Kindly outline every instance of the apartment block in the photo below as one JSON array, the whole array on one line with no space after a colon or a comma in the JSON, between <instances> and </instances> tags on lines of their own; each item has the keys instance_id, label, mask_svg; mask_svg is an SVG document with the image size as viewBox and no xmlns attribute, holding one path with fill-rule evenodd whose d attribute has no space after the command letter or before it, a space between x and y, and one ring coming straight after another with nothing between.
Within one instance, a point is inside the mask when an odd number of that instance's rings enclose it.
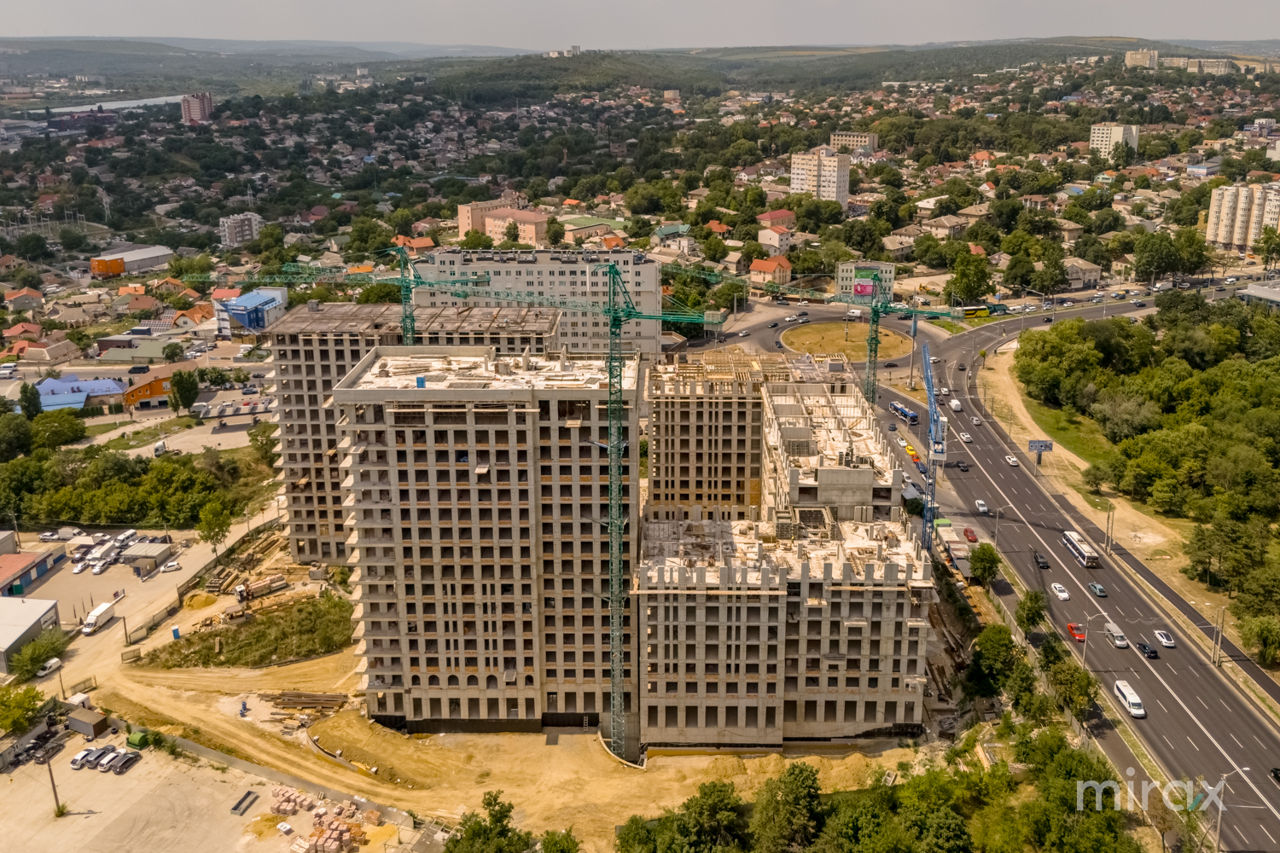
<instances>
[{"instance_id":1,"label":"apartment block","mask_svg":"<svg viewBox=\"0 0 1280 853\"><path fill-rule=\"evenodd\" d=\"M1248 252L1260 236L1264 227L1280 227L1280 182L1268 184L1230 185L1218 187L1212 191L1210 206L1206 222L1206 241L1212 245L1240 252Z\"/></svg>"},{"instance_id":2,"label":"apartment block","mask_svg":"<svg viewBox=\"0 0 1280 853\"><path fill-rule=\"evenodd\" d=\"M181 100L181 115L183 124L197 124L206 122L211 118L213 110L213 100L210 92L202 92L183 96Z\"/></svg>"},{"instance_id":3,"label":"apartment block","mask_svg":"<svg viewBox=\"0 0 1280 853\"><path fill-rule=\"evenodd\" d=\"M848 204L851 156L823 148L814 152L792 155L790 167L790 188L793 193L809 193L819 200L834 201L842 205Z\"/></svg>"},{"instance_id":4,"label":"apartment block","mask_svg":"<svg viewBox=\"0 0 1280 853\"><path fill-rule=\"evenodd\" d=\"M454 248L434 251L414 265L419 275L427 281L450 281L482 275L489 281L475 286L482 290L519 293L548 300L607 305L609 287L605 264L616 264L633 303L641 313L660 314L662 302L659 264L641 254L623 250L591 252L575 251L470 251ZM562 308L556 349L565 348L572 354L601 354L608 350L608 320L596 312ZM661 349L661 323L657 320L634 320L622 328L624 349L641 354L658 354ZM420 289L416 295L417 304L426 307L476 305L499 308L513 303L508 299L480 296L460 298L446 290Z\"/></svg>"},{"instance_id":5,"label":"apartment block","mask_svg":"<svg viewBox=\"0 0 1280 853\"><path fill-rule=\"evenodd\" d=\"M260 215L252 212L246 212L220 218L219 223L219 236L221 245L225 248L234 247L253 241L259 236L264 220Z\"/></svg>"},{"instance_id":6,"label":"apartment block","mask_svg":"<svg viewBox=\"0 0 1280 853\"><path fill-rule=\"evenodd\" d=\"M547 229L550 219L548 215L527 210L521 210L509 207L502 207L484 213L484 232L496 243L500 243L507 239L509 225L516 225L516 242L535 247L545 247L547 243Z\"/></svg>"},{"instance_id":7,"label":"apartment block","mask_svg":"<svg viewBox=\"0 0 1280 853\"><path fill-rule=\"evenodd\" d=\"M740 519L756 517L762 495L763 389L766 383L802 378L812 382L832 381L842 390L851 378L842 361L835 370L806 357L789 358L781 354L749 354L732 351L710 351L697 361L653 366L647 374L646 397L650 420L649 495L645 514L652 519Z\"/></svg>"},{"instance_id":8,"label":"apartment block","mask_svg":"<svg viewBox=\"0 0 1280 853\"><path fill-rule=\"evenodd\" d=\"M845 297L854 297L871 301L873 296L880 296L880 301L891 302L896 273L896 265L892 263L865 261L846 261L838 264L836 278L836 293Z\"/></svg>"},{"instance_id":9,"label":"apartment block","mask_svg":"<svg viewBox=\"0 0 1280 853\"><path fill-rule=\"evenodd\" d=\"M830 148L839 151L846 148L849 152L874 152L879 146L878 134L872 132L850 131L833 131L830 137Z\"/></svg>"},{"instance_id":10,"label":"apartment block","mask_svg":"<svg viewBox=\"0 0 1280 853\"><path fill-rule=\"evenodd\" d=\"M485 216L488 212L512 206L509 201L500 198L496 199L474 202L458 206L458 233L461 238L471 231L485 232Z\"/></svg>"},{"instance_id":11,"label":"apartment block","mask_svg":"<svg viewBox=\"0 0 1280 853\"><path fill-rule=\"evenodd\" d=\"M930 607L934 600L931 569L899 504L901 478L869 405L854 386L840 392L825 384L785 382L764 384L761 512L755 519L680 518L652 519L646 524L635 592L640 664L640 737L646 746L729 746L779 748L791 740L828 740L916 731L922 722Z\"/></svg>"},{"instance_id":12,"label":"apartment block","mask_svg":"<svg viewBox=\"0 0 1280 853\"><path fill-rule=\"evenodd\" d=\"M292 557L296 562L339 562L345 560L347 533L342 514L336 414L329 400L334 385L376 346L402 343L400 306L387 304L311 303L295 308L267 329L266 336L273 353L280 433L280 459L286 499L286 520ZM555 340L559 319L556 309L532 308L417 308L414 313L420 340L450 346L492 345L500 353L545 352Z\"/></svg>"},{"instance_id":13,"label":"apartment block","mask_svg":"<svg viewBox=\"0 0 1280 853\"><path fill-rule=\"evenodd\" d=\"M1110 158L1116 145L1122 142L1137 152L1140 129L1138 125L1125 125L1114 122L1107 122L1092 125L1090 129L1089 147L1105 158Z\"/></svg>"},{"instance_id":14,"label":"apartment block","mask_svg":"<svg viewBox=\"0 0 1280 853\"><path fill-rule=\"evenodd\" d=\"M1157 69L1160 63L1159 51L1155 50L1132 50L1125 53L1125 68Z\"/></svg>"},{"instance_id":15,"label":"apartment block","mask_svg":"<svg viewBox=\"0 0 1280 853\"><path fill-rule=\"evenodd\" d=\"M344 504L350 514L348 546L355 566L357 654L369 715L378 722L414 731L534 730L549 725L608 726L609 684L608 457L607 372L604 360L500 355L488 348L379 347L368 353L332 390L341 440ZM628 511L627 570L634 564L632 535L638 520L637 363L631 360L624 369L626 459L622 500ZM634 715L633 680L627 672L628 712Z\"/></svg>"}]
</instances>

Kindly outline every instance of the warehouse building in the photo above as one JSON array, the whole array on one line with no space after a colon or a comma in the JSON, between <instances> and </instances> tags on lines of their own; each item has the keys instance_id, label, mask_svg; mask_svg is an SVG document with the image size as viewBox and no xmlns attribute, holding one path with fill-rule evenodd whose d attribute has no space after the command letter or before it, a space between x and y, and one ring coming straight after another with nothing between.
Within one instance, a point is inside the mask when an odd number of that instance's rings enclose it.
<instances>
[{"instance_id":1,"label":"warehouse building","mask_svg":"<svg viewBox=\"0 0 1280 853\"><path fill-rule=\"evenodd\" d=\"M173 251L166 246L135 247L103 254L90 259L90 272L94 278L101 279L116 277L156 269L166 265L174 255Z\"/></svg>"},{"instance_id":2,"label":"warehouse building","mask_svg":"<svg viewBox=\"0 0 1280 853\"><path fill-rule=\"evenodd\" d=\"M11 597L0 597L0 674L8 675L11 657L37 637L43 630L59 627L58 601Z\"/></svg>"}]
</instances>

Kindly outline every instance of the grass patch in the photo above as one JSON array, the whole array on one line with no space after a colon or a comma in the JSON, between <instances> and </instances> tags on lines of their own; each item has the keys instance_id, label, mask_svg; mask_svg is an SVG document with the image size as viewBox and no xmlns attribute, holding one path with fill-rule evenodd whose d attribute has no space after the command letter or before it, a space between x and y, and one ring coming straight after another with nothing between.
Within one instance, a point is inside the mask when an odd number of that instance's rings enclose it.
<instances>
[{"instance_id":1,"label":"grass patch","mask_svg":"<svg viewBox=\"0 0 1280 853\"><path fill-rule=\"evenodd\" d=\"M1096 422L1081 415L1070 416L1062 410L1045 405L1023 393L1022 398L1029 413L1038 427L1046 433L1054 442L1092 465L1097 465L1104 461L1113 447Z\"/></svg>"},{"instance_id":2,"label":"grass patch","mask_svg":"<svg viewBox=\"0 0 1280 853\"><path fill-rule=\"evenodd\" d=\"M133 421L127 420L123 420L104 423L99 423L86 426L86 436L91 438L112 431L121 427L129 425Z\"/></svg>"},{"instance_id":3,"label":"grass patch","mask_svg":"<svg viewBox=\"0 0 1280 853\"><path fill-rule=\"evenodd\" d=\"M167 669L183 667L236 666L256 667L334 652L350 645L353 633L352 604L346 599L327 594L315 599L300 600L288 607L254 619L243 625L189 635L150 652L143 659L142 664Z\"/></svg>"},{"instance_id":4,"label":"grass patch","mask_svg":"<svg viewBox=\"0 0 1280 853\"><path fill-rule=\"evenodd\" d=\"M944 330L952 334L959 334L968 331L968 327L960 323L955 322L949 319L935 318L927 321L935 326Z\"/></svg>"},{"instance_id":5,"label":"grass patch","mask_svg":"<svg viewBox=\"0 0 1280 853\"><path fill-rule=\"evenodd\" d=\"M194 427L198 423L197 419L189 416L184 416L166 420L154 425L141 428L135 431L110 440L102 446L109 450L121 451L139 448L148 444L152 444L177 432Z\"/></svg>"},{"instance_id":6,"label":"grass patch","mask_svg":"<svg viewBox=\"0 0 1280 853\"><path fill-rule=\"evenodd\" d=\"M797 325L785 330L781 336L784 345L798 352L817 354L844 354L850 361L865 362L867 353L867 324L857 323L829 322ZM912 350L911 339L881 327L878 358L882 360L904 356Z\"/></svg>"}]
</instances>

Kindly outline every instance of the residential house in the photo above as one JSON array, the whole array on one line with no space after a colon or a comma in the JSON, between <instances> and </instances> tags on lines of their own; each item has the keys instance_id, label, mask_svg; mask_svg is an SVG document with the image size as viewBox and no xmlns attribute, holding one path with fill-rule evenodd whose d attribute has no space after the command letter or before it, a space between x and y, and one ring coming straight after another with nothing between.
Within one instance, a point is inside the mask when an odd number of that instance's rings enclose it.
<instances>
[{"instance_id":1,"label":"residential house","mask_svg":"<svg viewBox=\"0 0 1280 853\"><path fill-rule=\"evenodd\" d=\"M940 240L946 240L958 236L968 227L969 223L967 219L954 215L945 215L920 223L923 230Z\"/></svg>"},{"instance_id":2,"label":"residential house","mask_svg":"<svg viewBox=\"0 0 1280 853\"><path fill-rule=\"evenodd\" d=\"M752 262L749 269L749 279L752 283L762 285L773 284L784 285L790 280L792 267L789 261L783 255L764 259L757 259Z\"/></svg>"},{"instance_id":3,"label":"residential house","mask_svg":"<svg viewBox=\"0 0 1280 853\"><path fill-rule=\"evenodd\" d=\"M723 238L732 232L732 228L718 220L713 219L706 223L707 230L718 237Z\"/></svg>"},{"instance_id":4,"label":"residential house","mask_svg":"<svg viewBox=\"0 0 1280 853\"><path fill-rule=\"evenodd\" d=\"M44 301L43 294L38 290L29 287L25 287L20 289L8 291L3 294L5 306L9 311L38 311L43 307Z\"/></svg>"},{"instance_id":5,"label":"residential house","mask_svg":"<svg viewBox=\"0 0 1280 853\"><path fill-rule=\"evenodd\" d=\"M981 202L956 211L956 215L967 220L970 224L988 217L990 210L990 206L989 202Z\"/></svg>"},{"instance_id":6,"label":"residential house","mask_svg":"<svg viewBox=\"0 0 1280 853\"><path fill-rule=\"evenodd\" d=\"M131 409L142 408L140 409L166 408L169 404L168 400L170 392L170 376L158 376L143 383L132 386L124 392L123 399L125 406Z\"/></svg>"},{"instance_id":7,"label":"residential house","mask_svg":"<svg viewBox=\"0 0 1280 853\"><path fill-rule=\"evenodd\" d=\"M1062 236L1065 245L1071 245L1082 236L1084 230L1083 226L1073 221L1060 218L1058 218L1053 221Z\"/></svg>"},{"instance_id":8,"label":"residential house","mask_svg":"<svg viewBox=\"0 0 1280 853\"><path fill-rule=\"evenodd\" d=\"M89 325L93 322L93 318L85 308L79 306L56 303L44 315L49 319L65 325L70 328L79 328Z\"/></svg>"},{"instance_id":9,"label":"residential house","mask_svg":"<svg viewBox=\"0 0 1280 853\"><path fill-rule=\"evenodd\" d=\"M426 251L435 247L435 243L433 239L429 237L408 237L401 235L396 235L393 239L393 245L405 249L411 257L417 257L420 252Z\"/></svg>"},{"instance_id":10,"label":"residential house","mask_svg":"<svg viewBox=\"0 0 1280 853\"><path fill-rule=\"evenodd\" d=\"M0 255L0 273L6 273L11 272L22 265L22 261L12 254Z\"/></svg>"},{"instance_id":11,"label":"residential house","mask_svg":"<svg viewBox=\"0 0 1280 853\"><path fill-rule=\"evenodd\" d=\"M910 257L914 249L914 239L901 235L891 234L882 238L882 245L887 255L894 261L902 261Z\"/></svg>"},{"instance_id":12,"label":"residential house","mask_svg":"<svg viewBox=\"0 0 1280 853\"><path fill-rule=\"evenodd\" d=\"M1102 270L1100 266L1083 259L1070 256L1063 261L1068 277L1068 288L1073 290L1096 289L1100 283Z\"/></svg>"},{"instance_id":13,"label":"residential house","mask_svg":"<svg viewBox=\"0 0 1280 853\"><path fill-rule=\"evenodd\" d=\"M164 304L154 297L144 294L138 295L121 295L112 301L112 312L118 316L147 312L159 311Z\"/></svg>"},{"instance_id":14,"label":"residential house","mask_svg":"<svg viewBox=\"0 0 1280 853\"><path fill-rule=\"evenodd\" d=\"M142 284L128 284L117 287L117 297L121 296L142 295L146 293L146 287Z\"/></svg>"},{"instance_id":15,"label":"residential house","mask_svg":"<svg viewBox=\"0 0 1280 853\"><path fill-rule=\"evenodd\" d=\"M56 365L80 358L83 354L80 348L72 341L64 339L60 340L35 342L19 341L18 344L23 345L23 351L11 353L27 361L42 365Z\"/></svg>"},{"instance_id":16,"label":"residential house","mask_svg":"<svg viewBox=\"0 0 1280 853\"><path fill-rule=\"evenodd\" d=\"M682 223L663 223L654 230L651 235L651 245L665 246L686 237L690 229L689 225Z\"/></svg>"},{"instance_id":17,"label":"residential house","mask_svg":"<svg viewBox=\"0 0 1280 853\"><path fill-rule=\"evenodd\" d=\"M790 229L794 228L796 224L796 218L794 212L786 209L781 209L762 213L757 216L757 220L762 226L766 228L774 226L779 226Z\"/></svg>"},{"instance_id":18,"label":"residential house","mask_svg":"<svg viewBox=\"0 0 1280 853\"><path fill-rule=\"evenodd\" d=\"M1023 207L1029 210L1043 211L1052 209L1053 203L1047 196L1039 194L1028 194L1020 198Z\"/></svg>"},{"instance_id":19,"label":"residential house","mask_svg":"<svg viewBox=\"0 0 1280 853\"><path fill-rule=\"evenodd\" d=\"M788 251L792 244L792 236L789 230L779 225L761 229L758 233L758 241L766 250L770 256L783 255Z\"/></svg>"},{"instance_id":20,"label":"residential house","mask_svg":"<svg viewBox=\"0 0 1280 853\"><path fill-rule=\"evenodd\" d=\"M996 157L992 152L985 150L980 150L971 155L968 161L968 165L976 171L981 170L983 171L988 170L995 164Z\"/></svg>"},{"instance_id":21,"label":"residential house","mask_svg":"<svg viewBox=\"0 0 1280 853\"><path fill-rule=\"evenodd\" d=\"M75 374L67 374L60 378L45 378L36 383L36 387L40 394L42 410L51 411L62 409L80 410L88 406L105 406L122 402L125 386L116 379L107 379L81 380Z\"/></svg>"},{"instance_id":22,"label":"residential house","mask_svg":"<svg viewBox=\"0 0 1280 853\"><path fill-rule=\"evenodd\" d=\"M3 330L3 337L6 343L11 343L17 340L25 340L34 341L39 340L42 335L42 330L39 324L29 322L21 322Z\"/></svg>"}]
</instances>

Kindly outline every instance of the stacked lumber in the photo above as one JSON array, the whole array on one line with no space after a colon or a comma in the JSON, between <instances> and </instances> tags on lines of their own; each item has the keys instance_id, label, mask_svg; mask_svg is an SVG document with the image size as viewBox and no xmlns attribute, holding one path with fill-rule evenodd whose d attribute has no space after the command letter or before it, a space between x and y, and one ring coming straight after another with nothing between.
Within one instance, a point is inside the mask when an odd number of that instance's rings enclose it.
<instances>
[{"instance_id":1,"label":"stacked lumber","mask_svg":"<svg viewBox=\"0 0 1280 853\"><path fill-rule=\"evenodd\" d=\"M307 709L334 711L341 709L347 702L348 698L345 694L323 693L317 693L301 691L283 691L276 694L260 694L261 698L280 708Z\"/></svg>"}]
</instances>

